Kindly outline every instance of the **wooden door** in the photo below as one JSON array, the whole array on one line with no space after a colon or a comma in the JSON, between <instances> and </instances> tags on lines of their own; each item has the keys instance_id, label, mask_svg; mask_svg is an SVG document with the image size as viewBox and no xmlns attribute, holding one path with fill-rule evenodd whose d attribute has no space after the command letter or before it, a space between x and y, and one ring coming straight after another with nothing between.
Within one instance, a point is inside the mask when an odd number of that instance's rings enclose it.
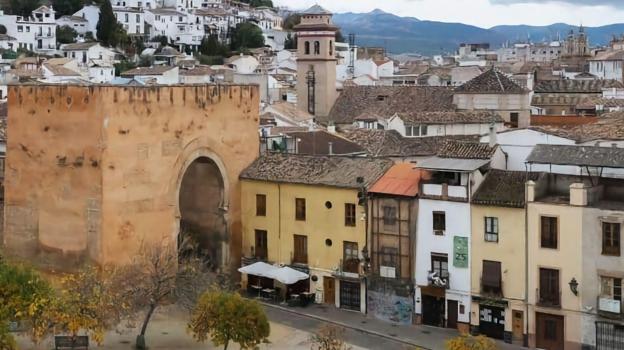
<instances>
[{"instance_id":1,"label":"wooden door","mask_svg":"<svg viewBox=\"0 0 624 350\"><path fill-rule=\"evenodd\" d=\"M536 347L539 348L549 350L564 350L564 320L563 316L540 313L536 313Z\"/></svg>"},{"instance_id":2,"label":"wooden door","mask_svg":"<svg viewBox=\"0 0 624 350\"><path fill-rule=\"evenodd\" d=\"M455 329L457 328L458 312L458 302L454 300L447 300L447 328L451 328Z\"/></svg>"},{"instance_id":3,"label":"wooden door","mask_svg":"<svg viewBox=\"0 0 624 350\"><path fill-rule=\"evenodd\" d=\"M524 328L523 311L514 310L513 312L512 310L512 331L513 339L516 340L522 340L524 339L523 334L524 336Z\"/></svg>"},{"instance_id":4,"label":"wooden door","mask_svg":"<svg viewBox=\"0 0 624 350\"><path fill-rule=\"evenodd\" d=\"M325 276L323 278L324 301L324 303L329 304L335 304L335 282L334 278Z\"/></svg>"}]
</instances>

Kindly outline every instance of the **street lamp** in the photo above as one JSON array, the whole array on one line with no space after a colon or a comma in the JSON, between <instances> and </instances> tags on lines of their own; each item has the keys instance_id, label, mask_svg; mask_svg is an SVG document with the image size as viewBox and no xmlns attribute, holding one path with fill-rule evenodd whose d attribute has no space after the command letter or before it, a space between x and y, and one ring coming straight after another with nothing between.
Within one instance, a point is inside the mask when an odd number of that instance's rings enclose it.
<instances>
[{"instance_id":1,"label":"street lamp","mask_svg":"<svg viewBox=\"0 0 624 350\"><path fill-rule=\"evenodd\" d=\"M573 277L571 281L569 283L570 289L574 295L578 295L578 285L579 285L576 279Z\"/></svg>"}]
</instances>

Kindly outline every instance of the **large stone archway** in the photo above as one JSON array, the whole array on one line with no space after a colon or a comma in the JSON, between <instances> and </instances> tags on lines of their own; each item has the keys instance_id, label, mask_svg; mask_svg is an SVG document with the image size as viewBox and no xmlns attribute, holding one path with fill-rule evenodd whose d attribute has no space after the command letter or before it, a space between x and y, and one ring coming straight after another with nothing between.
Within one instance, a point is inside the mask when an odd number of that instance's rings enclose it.
<instances>
[{"instance_id":1,"label":"large stone archway","mask_svg":"<svg viewBox=\"0 0 624 350\"><path fill-rule=\"evenodd\" d=\"M204 149L200 149L193 152L184 166L182 175L178 178L177 193L176 222L175 237L180 258L199 257L210 267L215 270L227 265L229 261L229 252L230 232L228 216L229 204L229 185L224 164L214 152Z\"/></svg>"},{"instance_id":2,"label":"large stone archway","mask_svg":"<svg viewBox=\"0 0 624 350\"><path fill-rule=\"evenodd\" d=\"M5 251L34 262L61 269L69 269L88 259L103 264L127 264L139 253L144 244L175 243L183 220L195 221L206 231L216 232L223 244L219 247L207 243L221 266L235 267L240 257L241 234L239 174L258 156L258 91L256 86L218 85L121 87L113 86L14 86L9 89L9 116L5 187Z\"/></svg>"}]
</instances>

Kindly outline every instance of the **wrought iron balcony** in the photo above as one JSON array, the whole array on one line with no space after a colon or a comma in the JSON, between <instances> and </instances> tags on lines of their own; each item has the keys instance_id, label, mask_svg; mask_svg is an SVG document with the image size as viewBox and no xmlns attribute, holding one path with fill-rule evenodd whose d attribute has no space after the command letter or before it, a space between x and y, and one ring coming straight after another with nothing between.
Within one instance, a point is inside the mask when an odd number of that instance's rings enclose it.
<instances>
[{"instance_id":1,"label":"wrought iron balcony","mask_svg":"<svg viewBox=\"0 0 624 350\"><path fill-rule=\"evenodd\" d=\"M450 288L450 274L449 272L445 270L439 271L435 270L437 271L429 271L428 278L428 282L429 286L431 286L448 289Z\"/></svg>"},{"instance_id":2,"label":"wrought iron balcony","mask_svg":"<svg viewBox=\"0 0 624 350\"><path fill-rule=\"evenodd\" d=\"M541 290L538 287L536 290L536 296L537 304L540 306L546 307L561 308L561 289L557 292L553 292L549 291Z\"/></svg>"}]
</instances>

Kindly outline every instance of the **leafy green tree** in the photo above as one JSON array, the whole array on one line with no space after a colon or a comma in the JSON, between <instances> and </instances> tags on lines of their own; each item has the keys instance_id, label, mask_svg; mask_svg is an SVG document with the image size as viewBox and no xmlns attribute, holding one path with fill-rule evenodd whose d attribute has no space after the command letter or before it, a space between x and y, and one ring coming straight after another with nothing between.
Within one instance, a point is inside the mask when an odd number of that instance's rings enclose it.
<instances>
[{"instance_id":1,"label":"leafy green tree","mask_svg":"<svg viewBox=\"0 0 624 350\"><path fill-rule=\"evenodd\" d=\"M224 350L226 350L231 342L238 343L242 349L254 348L263 343L268 343L268 337L270 333L270 325L262 307L255 301L244 299L239 294L219 291L208 291L201 296L191 317L188 328L196 340L203 342L210 338L215 346L224 346Z\"/></svg>"},{"instance_id":2,"label":"leafy green tree","mask_svg":"<svg viewBox=\"0 0 624 350\"><path fill-rule=\"evenodd\" d=\"M4 25L0 25L0 34L7 34L7 29Z\"/></svg>"},{"instance_id":3,"label":"leafy green tree","mask_svg":"<svg viewBox=\"0 0 624 350\"><path fill-rule=\"evenodd\" d=\"M254 24L249 22L243 22L245 23L240 23L233 29L231 41L231 47L233 51L245 51L246 49L257 48L264 46L264 38L262 34L262 30Z\"/></svg>"},{"instance_id":4,"label":"leafy green tree","mask_svg":"<svg viewBox=\"0 0 624 350\"><path fill-rule=\"evenodd\" d=\"M58 18L67 15L72 15L78 11L84 6L85 2L84 0L51 0L51 4L56 12L56 17Z\"/></svg>"},{"instance_id":5,"label":"leafy green tree","mask_svg":"<svg viewBox=\"0 0 624 350\"><path fill-rule=\"evenodd\" d=\"M104 46L115 47L122 45L128 44L129 42L127 34L121 25L117 20L114 14L110 0L103 0L103 1L100 7L100 16L96 27L97 31L97 37Z\"/></svg>"},{"instance_id":6,"label":"leafy green tree","mask_svg":"<svg viewBox=\"0 0 624 350\"><path fill-rule=\"evenodd\" d=\"M78 34L72 27L65 25L63 26L57 26L56 32L57 42L61 44L65 44L72 43L76 42L76 37L77 39Z\"/></svg>"},{"instance_id":7,"label":"leafy green tree","mask_svg":"<svg viewBox=\"0 0 624 350\"><path fill-rule=\"evenodd\" d=\"M296 25L300 24L301 20L301 15L299 14L289 14L283 22L283 29L287 31L292 31Z\"/></svg>"},{"instance_id":8,"label":"leafy green tree","mask_svg":"<svg viewBox=\"0 0 624 350\"><path fill-rule=\"evenodd\" d=\"M259 7L264 6L273 8L273 4L272 0L242 0L243 4L244 3L250 4L251 7Z\"/></svg>"},{"instance_id":9,"label":"leafy green tree","mask_svg":"<svg viewBox=\"0 0 624 350\"><path fill-rule=\"evenodd\" d=\"M31 327L29 332L32 339L37 342L50 332L50 324L48 311L54 298L54 292L51 286L35 271L27 267L15 265L2 261L0 265L0 344L2 349L6 348L10 349L14 341L7 328L8 322L27 322Z\"/></svg>"},{"instance_id":10,"label":"leafy green tree","mask_svg":"<svg viewBox=\"0 0 624 350\"><path fill-rule=\"evenodd\" d=\"M228 51L227 47L219 42L218 36L214 34L204 38L201 43L199 50L202 55L211 56L223 56L227 55Z\"/></svg>"},{"instance_id":11,"label":"leafy green tree","mask_svg":"<svg viewBox=\"0 0 624 350\"><path fill-rule=\"evenodd\" d=\"M341 42L342 43L346 42L346 40L344 36L343 36L341 31L339 29L336 33L336 37L335 41L337 42Z\"/></svg>"},{"instance_id":12,"label":"leafy green tree","mask_svg":"<svg viewBox=\"0 0 624 350\"><path fill-rule=\"evenodd\" d=\"M200 64L205 65L220 65L224 64L225 61L223 56L213 56L199 55L199 60Z\"/></svg>"},{"instance_id":13,"label":"leafy green tree","mask_svg":"<svg viewBox=\"0 0 624 350\"><path fill-rule=\"evenodd\" d=\"M123 60L118 63L115 63L114 66L115 70L115 74L116 76L120 76L122 72L124 72L135 68L138 66L134 63L126 60Z\"/></svg>"},{"instance_id":14,"label":"leafy green tree","mask_svg":"<svg viewBox=\"0 0 624 350\"><path fill-rule=\"evenodd\" d=\"M167 36L163 35L158 35L160 36L156 36L151 39L151 42L158 42L163 47L168 46L169 40Z\"/></svg>"},{"instance_id":15,"label":"leafy green tree","mask_svg":"<svg viewBox=\"0 0 624 350\"><path fill-rule=\"evenodd\" d=\"M4 10L5 14L8 14L22 16L30 16L33 10L37 9L41 4L41 0L1 0L0 3L1 8Z\"/></svg>"}]
</instances>

